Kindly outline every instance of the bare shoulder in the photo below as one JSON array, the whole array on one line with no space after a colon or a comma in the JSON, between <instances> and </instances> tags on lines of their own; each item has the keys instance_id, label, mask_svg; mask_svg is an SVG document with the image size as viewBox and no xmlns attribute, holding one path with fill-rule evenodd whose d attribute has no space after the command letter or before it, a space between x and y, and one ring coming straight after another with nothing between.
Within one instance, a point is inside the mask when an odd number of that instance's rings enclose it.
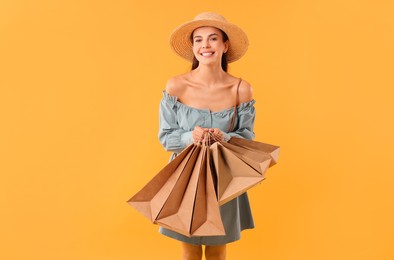
<instances>
[{"instance_id":1,"label":"bare shoulder","mask_svg":"<svg viewBox=\"0 0 394 260\"><path fill-rule=\"evenodd\" d=\"M178 75L173 77L169 79L168 80L166 84L166 91L169 95L173 96L177 96L177 97L181 96L185 88L186 79L185 74L181 74L183 75Z\"/></svg>"},{"instance_id":2,"label":"bare shoulder","mask_svg":"<svg viewBox=\"0 0 394 260\"><path fill-rule=\"evenodd\" d=\"M239 101L240 103L249 102L253 100L253 91L252 87L250 83L242 79L242 81L239 88Z\"/></svg>"}]
</instances>

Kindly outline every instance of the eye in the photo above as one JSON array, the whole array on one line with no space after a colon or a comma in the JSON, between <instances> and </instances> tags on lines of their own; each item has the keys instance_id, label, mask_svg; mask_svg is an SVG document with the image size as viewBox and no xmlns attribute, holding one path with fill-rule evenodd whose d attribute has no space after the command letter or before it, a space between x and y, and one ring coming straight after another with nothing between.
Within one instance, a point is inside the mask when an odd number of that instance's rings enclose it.
<instances>
[{"instance_id":1,"label":"eye","mask_svg":"<svg viewBox=\"0 0 394 260\"><path fill-rule=\"evenodd\" d=\"M217 37L212 37L211 39L212 41L216 41L217 39Z\"/></svg>"},{"instance_id":2,"label":"eye","mask_svg":"<svg viewBox=\"0 0 394 260\"><path fill-rule=\"evenodd\" d=\"M203 41L200 39L195 39L194 43L195 41L197 43Z\"/></svg>"}]
</instances>

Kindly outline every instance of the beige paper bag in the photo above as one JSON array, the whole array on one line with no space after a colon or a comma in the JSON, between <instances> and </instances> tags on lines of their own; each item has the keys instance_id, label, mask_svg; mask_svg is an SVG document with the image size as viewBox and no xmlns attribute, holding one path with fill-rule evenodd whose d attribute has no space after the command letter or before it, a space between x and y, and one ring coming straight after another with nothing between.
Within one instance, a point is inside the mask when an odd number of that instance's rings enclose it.
<instances>
[{"instance_id":1,"label":"beige paper bag","mask_svg":"<svg viewBox=\"0 0 394 260\"><path fill-rule=\"evenodd\" d=\"M212 174L210 162L210 151L209 147L205 147L206 154L203 158L202 171L201 170L200 175L196 197L195 211L194 213L192 225L191 232L193 236L221 235L225 235L225 230L221 218L218 201L216 195L215 186ZM206 216L200 219L199 216Z\"/></svg>"},{"instance_id":2,"label":"beige paper bag","mask_svg":"<svg viewBox=\"0 0 394 260\"><path fill-rule=\"evenodd\" d=\"M180 177L178 183L176 184L156 220L157 224L177 232L186 236L209 236L224 235L225 233L220 214L209 163L209 148L203 144L202 146L198 145L197 148L189 160L185 168L183 176Z\"/></svg>"},{"instance_id":3,"label":"beige paper bag","mask_svg":"<svg viewBox=\"0 0 394 260\"><path fill-rule=\"evenodd\" d=\"M212 175L210 163L210 154L209 147L205 144L193 144L188 147L165 167L139 192L127 202L143 214L153 222L159 225L184 235L189 236L216 236L225 234L224 227L221 218Z\"/></svg>"},{"instance_id":4,"label":"beige paper bag","mask_svg":"<svg viewBox=\"0 0 394 260\"><path fill-rule=\"evenodd\" d=\"M251 150L246 148L242 146L238 146L230 143L222 142L220 143L227 149L233 152L233 154L260 173L263 177L265 176L265 172L269 167L271 163L271 157L269 154L254 150Z\"/></svg>"},{"instance_id":5,"label":"beige paper bag","mask_svg":"<svg viewBox=\"0 0 394 260\"><path fill-rule=\"evenodd\" d=\"M229 141L228 143L231 144L238 146L243 147L251 151L255 151L260 153L264 153L270 156L271 158L270 167L274 165L278 162L280 147L278 146L273 145L256 141L252 140L244 139L242 138L232 137Z\"/></svg>"},{"instance_id":6,"label":"beige paper bag","mask_svg":"<svg viewBox=\"0 0 394 260\"><path fill-rule=\"evenodd\" d=\"M131 198L127 202L151 221L155 222L156 218L161 210L171 191L177 182L185 167L188 160L193 152L196 148L195 146L191 145L186 148L176 157L168 164L150 181L137 193Z\"/></svg>"},{"instance_id":7,"label":"beige paper bag","mask_svg":"<svg viewBox=\"0 0 394 260\"><path fill-rule=\"evenodd\" d=\"M219 204L220 206L240 195L252 187L264 180L264 176L242 160L230 150L225 147L221 142L217 142L211 145L212 156L214 167L217 177L217 193Z\"/></svg>"}]
</instances>

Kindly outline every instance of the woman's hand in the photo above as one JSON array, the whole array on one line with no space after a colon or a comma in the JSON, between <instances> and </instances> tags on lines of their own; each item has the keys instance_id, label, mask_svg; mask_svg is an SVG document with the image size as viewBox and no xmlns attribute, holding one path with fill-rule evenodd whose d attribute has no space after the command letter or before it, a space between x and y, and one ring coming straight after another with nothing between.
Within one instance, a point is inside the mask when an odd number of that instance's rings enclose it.
<instances>
[{"instance_id":1,"label":"woman's hand","mask_svg":"<svg viewBox=\"0 0 394 260\"><path fill-rule=\"evenodd\" d=\"M213 128L209 129L210 135L210 139L212 143L218 141L223 141L224 139L223 132L218 128L214 128L212 129Z\"/></svg>"},{"instance_id":2,"label":"woman's hand","mask_svg":"<svg viewBox=\"0 0 394 260\"><path fill-rule=\"evenodd\" d=\"M195 143L199 142L203 142L205 141L204 138L204 133L208 132L209 129L205 128L201 128L200 126L196 126L192 132L193 142Z\"/></svg>"},{"instance_id":3,"label":"woman's hand","mask_svg":"<svg viewBox=\"0 0 394 260\"><path fill-rule=\"evenodd\" d=\"M200 126L196 126L192 132L192 135L194 143L203 142L207 141L211 144L217 141L223 141L224 139L223 132L218 128L201 128ZM208 139L210 140L205 140L204 134L205 135L210 138Z\"/></svg>"}]
</instances>

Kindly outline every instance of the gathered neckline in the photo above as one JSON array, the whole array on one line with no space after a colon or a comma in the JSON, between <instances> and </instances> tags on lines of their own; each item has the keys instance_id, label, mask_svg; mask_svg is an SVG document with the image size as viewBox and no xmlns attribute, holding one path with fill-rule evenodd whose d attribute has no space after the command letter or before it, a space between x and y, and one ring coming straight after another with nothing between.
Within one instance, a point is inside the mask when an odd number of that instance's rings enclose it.
<instances>
[{"instance_id":1,"label":"gathered neckline","mask_svg":"<svg viewBox=\"0 0 394 260\"><path fill-rule=\"evenodd\" d=\"M177 96L173 96L166 92L166 90L162 90L165 95L166 96L173 100L175 103L179 104L184 107L193 110L208 112L212 114L222 113L224 112L233 111L235 106L217 111L211 111L210 109L196 108L185 104L179 101ZM236 108L238 109L241 107L247 106L249 104L253 104L256 102L253 98L251 101L245 102L240 103Z\"/></svg>"}]
</instances>

